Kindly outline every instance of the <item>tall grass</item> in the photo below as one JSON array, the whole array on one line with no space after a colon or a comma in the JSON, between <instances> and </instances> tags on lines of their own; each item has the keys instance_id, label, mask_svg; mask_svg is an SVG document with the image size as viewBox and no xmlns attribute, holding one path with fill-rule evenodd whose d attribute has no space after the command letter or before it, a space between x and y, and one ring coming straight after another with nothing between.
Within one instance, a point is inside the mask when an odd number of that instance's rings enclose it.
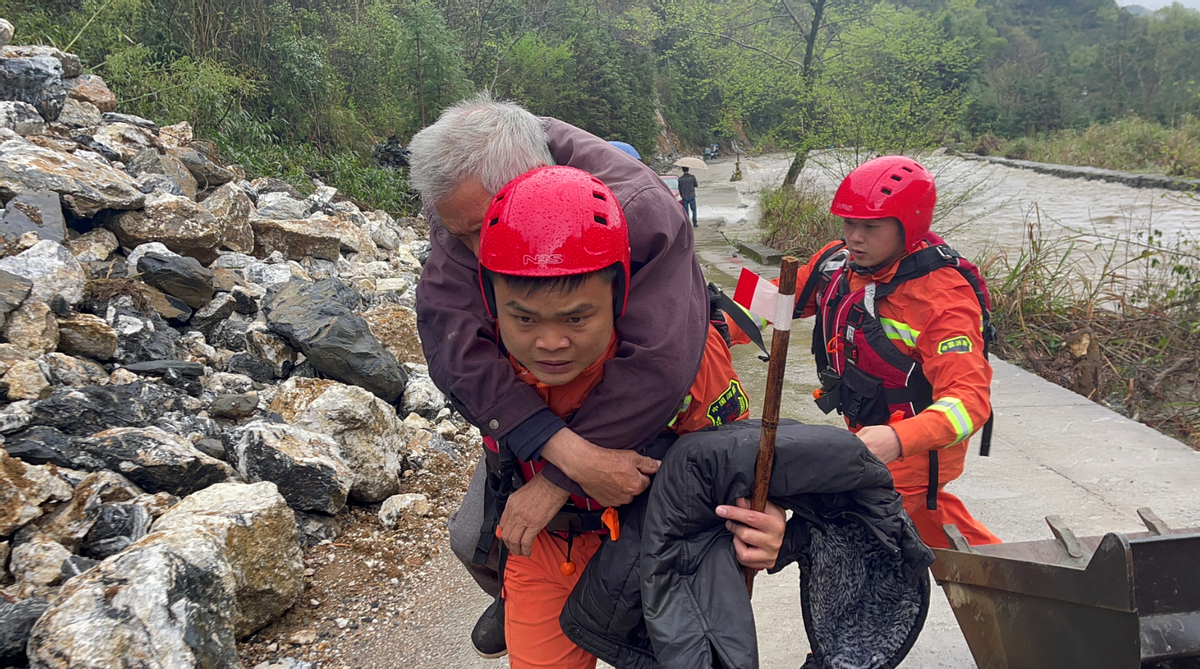
<instances>
[{"instance_id":1,"label":"tall grass","mask_svg":"<svg viewBox=\"0 0 1200 669\"><path fill-rule=\"evenodd\" d=\"M1059 164L1083 166L1134 172L1146 172L1200 178L1200 119L1187 115L1170 126L1132 116L1104 124L1096 124L1082 130L1063 130L1047 136L1004 140L988 135L979 139L975 150L982 155L1002 155L1012 158Z\"/></svg>"},{"instance_id":2,"label":"tall grass","mask_svg":"<svg viewBox=\"0 0 1200 669\"><path fill-rule=\"evenodd\" d=\"M765 188L760 192L761 226L767 230L761 242L771 247L780 250L804 260L814 254L827 243L842 236L842 221L829 212L829 195L813 182L803 178L798 180L794 188L784 185L774 188Z\"/></svg>"},{"instance_id":3,"label":"tall grass","mask_svg":"<svg viewBox=\"0 0 1200 669\"><path fill-rule=\"evenodd\" d=\"M1034 209L1027 223L1027 234L1021 249L993 255L984 261L993 300L994 322L1000 334L996 353L1060 385L1071 387L1080 364L1067 349L1073 334L1089 332L1098 340L1100 357L1095 363L1096 382L1089 397L1200 448L1200 245L1190 239L1168 243L1152 228L1133 226L1119 237L1107 237L1094 231L1067 230L1044 220Z\"/></svg>"}]
</instances>

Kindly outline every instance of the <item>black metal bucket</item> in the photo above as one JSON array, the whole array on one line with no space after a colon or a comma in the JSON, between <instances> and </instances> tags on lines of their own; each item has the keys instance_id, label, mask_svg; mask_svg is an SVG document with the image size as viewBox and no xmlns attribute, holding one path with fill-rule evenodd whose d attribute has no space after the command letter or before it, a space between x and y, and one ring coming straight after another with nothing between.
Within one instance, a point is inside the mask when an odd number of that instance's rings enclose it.
<instances>
[{"instance_id":1,"label":"black metal bucket","mask_svg":"<svg viewBox=\"0 0 1200 669\"><path fill-rule=\"evenodd\" d=\"M1137 511L1150 532L1078 538L1054 516L1046 517L1056 539L970 547L954 525L944 527L954 549L934 549L937 560L931 568L936 581L943 587L979 669L1165 669L1200 668L1200 527L1172 531L1147 508Z\"/></svg>"}]
</instances>

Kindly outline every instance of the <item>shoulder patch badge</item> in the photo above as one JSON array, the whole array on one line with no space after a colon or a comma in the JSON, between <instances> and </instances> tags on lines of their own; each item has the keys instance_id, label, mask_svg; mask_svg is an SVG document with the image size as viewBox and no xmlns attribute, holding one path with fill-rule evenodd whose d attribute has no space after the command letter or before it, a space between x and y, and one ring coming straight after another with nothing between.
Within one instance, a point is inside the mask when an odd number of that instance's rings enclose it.
<instances>
[{"instance_id":1,"label":"shoulder patch badge","mask_svg":"<svg viewBox=\"0 0 1200 669\"><path fill-rule=\"evenodd\" d=\"M729 387L715 400L710 404L707 410L707 416L712 426L719 426L734 421L749 409L749 401L739 381L735 379L730 381Z\"/></svg>"},{"instance_id":2,"label":"shoulder patch badge","mask_svg":"<svg viewBox=\"0 0 1200 669\"><path fill-rule=\"evenodd\" d=\"M968 353L972 351L973 347L969 338L965 336L960 336L947 339L939 343L937 354L956 353Z\"/></svg>"}]
</instances>

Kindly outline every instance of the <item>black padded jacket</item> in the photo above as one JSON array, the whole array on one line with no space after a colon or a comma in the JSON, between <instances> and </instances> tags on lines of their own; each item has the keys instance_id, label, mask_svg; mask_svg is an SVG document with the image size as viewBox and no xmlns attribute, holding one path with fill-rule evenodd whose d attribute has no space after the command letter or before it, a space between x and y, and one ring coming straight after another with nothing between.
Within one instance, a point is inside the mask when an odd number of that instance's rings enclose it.
<instances>
[{"instance_id":1,"label":"black padded jacket","mask_svg":"<svg viewBox=\"0 0 1200 669\"><path fill-rule=\"evenodd\" d=\"M760 427L758 421L743 421L680 437L668 451L649 491L621 509L621 536L617 542L605 541L588 565L559 618L563 629L575 643L619 669L757 668L758 650L751 604L724 520L715 514L715 507L751 494ZM800 563L801 612L812 650L802 669L837 667L892 669L905 657L923 626L930 601L928 567L934 559L903 510L887 468L845 429L783 421L779 429L769 499L792 512L775 572L793 562Z\"/></svg>"}]
</instances>

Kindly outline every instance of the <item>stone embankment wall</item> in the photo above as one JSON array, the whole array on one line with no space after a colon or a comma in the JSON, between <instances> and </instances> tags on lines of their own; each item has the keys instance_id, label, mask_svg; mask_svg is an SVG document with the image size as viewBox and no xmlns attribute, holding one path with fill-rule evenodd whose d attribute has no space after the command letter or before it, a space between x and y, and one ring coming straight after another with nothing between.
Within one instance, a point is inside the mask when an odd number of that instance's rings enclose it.
<instances>
[{"instance_id":1,"label":"stone embankment wall","mask_svg":"<svg viewBox=\"0 0 1200 669\"><path fill-rule=\"evenodd\" d=\"M228 165L184 123L168 127L122 112L101 78L83 72L78 57L44 46L8 46L13 27L0 19L0 453L0 666L239 667L235 644L289 609L304 587L303 546L336 538L344 506L383 503L385 525L429 507L403 486L439 452L457 459L477 447L480 433L453 414L427 374L416 329L415 286L429 249L423 221L362 210L322 183L307 198L283 181L249 178L238 165Z\"/></svg>"},{"instance_id":2,"label":"stone embankment wall","mask_svg":"<svg viewBox=\"0 0 1200 669\"><path fill-rule=\"evenodd\" d=\"M954 154L966 160L983 161L1015 168L1029 170L1043 174L1063 178L1079 178L1117 183L1136 188L1156 188L1179 191L1195 191L1200 189L1200 180L1154 174L1144 174L1124 172L1091 167L1060 165L1022 160L1011 159L998 156L982 156L965 152L954 152Z\"/></svg>"}]
</instances>

